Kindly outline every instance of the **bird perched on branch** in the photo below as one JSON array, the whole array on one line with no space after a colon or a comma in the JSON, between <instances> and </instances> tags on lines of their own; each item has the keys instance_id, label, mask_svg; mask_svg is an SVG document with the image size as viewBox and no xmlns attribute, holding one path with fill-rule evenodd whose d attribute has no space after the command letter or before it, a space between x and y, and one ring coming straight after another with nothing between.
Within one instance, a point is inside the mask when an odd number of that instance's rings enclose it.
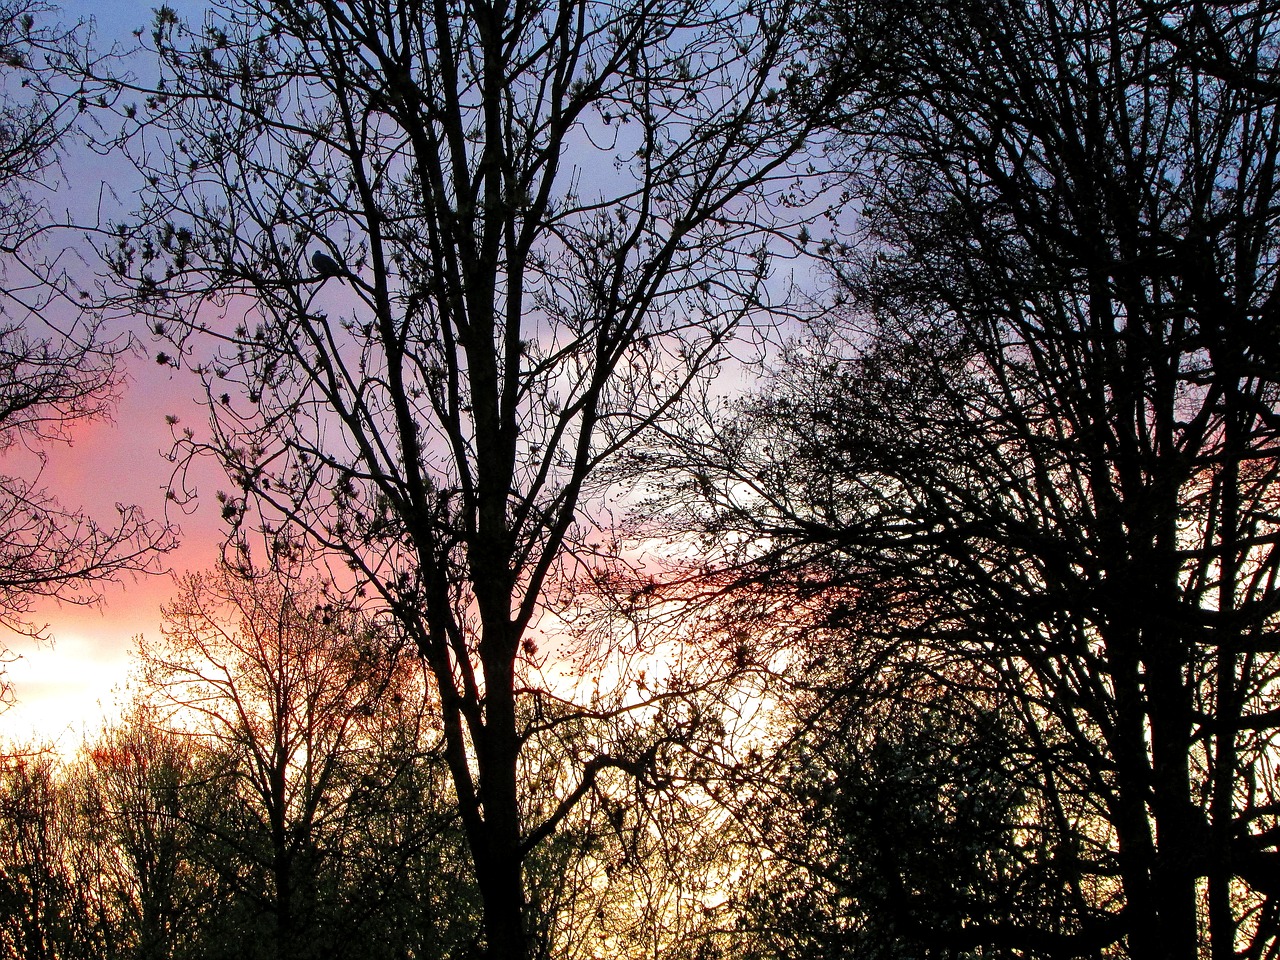
<instances>
[{"instance_id":1,"label":"bird perched on branch","mask_svg":"<svg viewBox=\"0 0 1280 960\"><path fill-rule=\"evenodd\" d=\"M311 264L321 278L335 277L346 283L345 279L351 275L347 267L322 251L318 250L311 255Z\"/></svg>"}]
</instances>

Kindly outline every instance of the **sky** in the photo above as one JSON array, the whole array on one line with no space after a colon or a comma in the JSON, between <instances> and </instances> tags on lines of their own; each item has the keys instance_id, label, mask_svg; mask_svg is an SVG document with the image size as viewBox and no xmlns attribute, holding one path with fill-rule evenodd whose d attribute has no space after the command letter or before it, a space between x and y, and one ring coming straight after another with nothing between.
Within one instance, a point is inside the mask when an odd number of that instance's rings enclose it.
<instances>
[{"instance_id":1,"label":"sky","mask_svg":"<svg viewBox=\"0 0 1280 960\"><path fill-rule=\"evenodd\" d=\"M53 739L74 744L114 714L127 677L130 651L138 634L158 635L162 608L174 591L172 574L213 566L221 541L218 512L206 504L187 517L178 512L170 517L181 529L181 546L163 559L169 574L127 578L104 588L100 606L82 607L46 602L39 605L34 621L49 624L53 643L38 645L26 637L11 635L0 641L21 658L6 667L16 702L0 715L0 743ZM165 518L165 493L172 468L163 455L170 448L168 413L192 423L204 415L194 399L198 385L193 375L160 368L148 357L134 356L125 364L131 378L113 420L80 426L72 444L45 447L47 462L42 479L66 506L83 508L89 515L110 523L117 502L136 504L152 519ZM2 469L29 473L35 461L31 455L17 455L15 464L3 463ZM200 479L201 491L213 492L220 476L210 464Z\"/></svg>"},{"instance_id":2,"label":"sky","mask_svg":"<svg viewBox=\"0 0 1280 960\"><path fill-rule=\"evenodd\" d=\"M171 516L181 529L181 547L164 558L168 573L107 585L98 606L85 608L47 602L40 605L32 619L49 625L53 643L38 645L24 636L0 635L0 643L18 658L4 669L16 702L0 714L0 745L56 741L62 749L72 749L113 714L124 695L134 637L158 635L162 606L174 592L172 574L209 568L216 561L221 540L218 512L207 505L189 516ZM199 384L192 374L158 366L150 355L140 353L124 358L129 381L112 420L78 426L72 444L46 446L42 482L69 508L78 508L107 524L115 517L115 503L137 504L149 518L164 519L167 504L165 494L172 467L163 457L170 447L170 427L165 419L170 413L187 422L200 423L204 415L196 400ZM99 41L130 40L130 31L148 22L156 2L62 0L63 21L92 20ZM56 198L96 197L100 181L112 175L101 159L70 156ZM35 455L19 449L0 460L0 470L29 478L39 465ZM218 473L211 465L200 478L201 489L211 493L218 487ZM186 17L200 10L202 3L167 1Z\"/></svg>"}]
</instances>

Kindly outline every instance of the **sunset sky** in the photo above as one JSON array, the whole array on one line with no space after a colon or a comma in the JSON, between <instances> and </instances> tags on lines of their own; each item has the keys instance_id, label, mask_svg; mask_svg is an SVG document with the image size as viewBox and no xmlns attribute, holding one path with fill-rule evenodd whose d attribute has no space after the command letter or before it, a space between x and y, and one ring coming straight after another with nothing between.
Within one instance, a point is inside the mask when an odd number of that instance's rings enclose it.
<instances>
[{"instance_id":1,"label":"sunset sky","mask_svg":"<svg viewBox=\"0 0 1280 960\"><path fill-rule=\"evenodd\" d=\"M137 634L156 635L160 619L160 607L172 594L171 577L157 575L106 586L101 606L87 609L44 602L36 613L36 622L49 624L55 644L38 646L25 637L10 635L0 640L18 660L5 668L16 702L0 715L0 742L58 738L73 747L86 727L91 731L111 708L127 675L129 651ZM158 366L148 353L124 357L129 380L113 420L79 426L71 446L51 446L42 450L48 460L41 480L70 508L80 507L105 524L111 524L117 503L136 504L152 519L163 519L171 465L163 458L170 445L166 414L199 423L204 415L195 401L199 386L195 376ZM68 0L61 5L64 22L92 18L100 46L131 39L130 31L148 22L154 3ZM189 516L171 516L183 531L181 547L166 558L166 566L174 573L207 568L215 561L220 540L217 511L206 507ZM114 171L98 157L89 158L69 155L49 206L56 211L94 201L105 178L115 187L126 181L128 171ZM11 451L0 469L32 479L40 466L33 452ZM167 1L185 17L198 12L203 3ZM218 483L216 470L202 478L201 493L212 494Z\"/></svg>"},{"instance_id":2,"label":"sunset sky","mask_svg":"<svg viewBox=\"0 0 1280 960\"><path fill-rule=\"evenodd\" d=\"M47 602L38 609L37 622L50 624L55 644L38 646L25 637L10 636L3 642L22 658L6 668L17 702L0 716L0 740L58 737L70 731L77 742L86 723L91 730L114 701L127 672L129 651L137 634L156 635L162 606L173 592L169 575L128 579L105 588L101 607L82 608ZM73 445L46 448L45 482L69 506L81 506L92 516L109 523L115 514L115 502L136 503L151 518L164 518L165 492L171 469L163 455L169 447L167 413L190 421L200 418L202 410L194 403L197 383L191 374L175 374L144 357L129 357L130 383L113 420L79 428ZM217 511L204 506L189 516L172 516L182 530L182 546L166 558L166 566L176 573L209 567L216 558L220 540ZM11 456L3 468L31 476L37 464L34 455ZM201 492L212 494L219 474L211 468L201 484Z\"/></svg>"}]
</instances>

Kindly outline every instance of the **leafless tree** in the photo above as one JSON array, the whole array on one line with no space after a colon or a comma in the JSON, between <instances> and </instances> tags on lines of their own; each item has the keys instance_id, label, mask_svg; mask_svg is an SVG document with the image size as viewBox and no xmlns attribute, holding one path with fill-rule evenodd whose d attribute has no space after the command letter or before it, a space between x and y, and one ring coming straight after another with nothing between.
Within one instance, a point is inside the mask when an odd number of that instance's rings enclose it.
<instances>
[{"instance_id":1,"label":"leafless tree","mask_svg":"<svg viewBox=\"0 0 1280 960\"><path fill-rule=\"evenodd\" d=\"M261 900L275 927L275 955L281 958L305 955L317 931L315 919L325 881L344 842L339 829L360 819L349 807L362 779L380 784L378 765L396 758L378 756L374 743L361 729L372 722L399 669L395 649L378 625L326 597L318 588L280 583L278 577L223 569L211 574L186 576L174 601L165 607L161 641L141 644L140 655L155 715L171 730L189 729L204 741L218 768L205 774L226 784L223 794L234 807L194 827L212 835L228 850L221 870L245 888L239 892Z\"/></svg>"},{"instance_id":2,"label":"leafless tree","mask_svg":"<svg viewBox=\"0 0 1280 960\"><path fill-rule=\"evenodd\" d=\"M538 696L521 671L555 651L536 632L550 608L565 613L611 538L591 531L605 505L586 499L599 466L665 415L690 384L713 375L730 339L784 297L769 252L795 253L794 227L816 215L806 163L811 121L792 102L812 84L788 2L428 2L322 1L307 4L225 3L193 26L161 7L148 41L158 54L162 83L125 85L122 145L146 178L141 218L123 218L102 252L131 293L120 305L147 316L172 344L157 360L198 370L207 390L210 429L181 434L175 456L213 452L235 480L221 510L243 535L258 527L275 563L309 549L342 560L394 615L428 663L438 691L447 757L484 904L486 946L495 959L525 956L523 863L611 765L643 772L623 754L590 750L569 758L577 777L561 780L536 823L522 819L520 755L546 714L517 706ZM676 677L670 697L690 683Z\"/></svg>"},{"instance_id":3,"label":"leafless tree","mask_svg":"<svg viewBox=\"0 0 1280 960\"><path fill-rule=\"evenodd\" d=\"M667 491L666 507L684 503L683 525L728 534L757 577L776 576L800 588L843 587L845 607L827 612L866 640L947 653L982 667L1020 711L1034 769L1105 823L1052 862L1074 897L1061 951L1095 952L1122 941L1132 957L1275 956L1280 929L1276 811L1277 553L1280 231L1275 220L1280 121L1274 82L1280 22L1271 4L1022 3L890 4L851 2L824 6L815 39L834 63L870 57L886 65L878 87L861 92L857 115L838 118L862 175L851 182L862 226L835 286L843 318L800 344L780 367L771 393L689 432L682 480ZM1026 939L1000 940L1011 926L993 922L990 941L1039 950L1045 926L1019 922Z\"/></svg>"},{"instance_id":4,"label":"leafless tree","mask_svg":"<svg viewBox=\"0 0 1280 960\"><path fill-rule=\"evenodd\" d=\"M203 774L199 742L180 732L158 726L146 704L138 704L116 724L105 725L97 738L85 744L77 760L62 770L66 812L72 818L77 881L83 892L91 890L97 894L106 955L127 954L143 960L164 960L178 955L197 938L196 923L207 903L213 879L200 862L195 800Z\"/></svg>"},{"instance_id":5,"label":"leafless tree","mask_svg":"<svg viewBox=\"0 0 1280 960\"><path fill-rule=\"evenodd\" d=\"M91 896L84 895L75 866L74 820L67 793L59 777L57 757L49 750L15 751L0 762L0 949L5 956L49 960L55 957L94 957L102 946Z\"/></svg>"}]
</instances>

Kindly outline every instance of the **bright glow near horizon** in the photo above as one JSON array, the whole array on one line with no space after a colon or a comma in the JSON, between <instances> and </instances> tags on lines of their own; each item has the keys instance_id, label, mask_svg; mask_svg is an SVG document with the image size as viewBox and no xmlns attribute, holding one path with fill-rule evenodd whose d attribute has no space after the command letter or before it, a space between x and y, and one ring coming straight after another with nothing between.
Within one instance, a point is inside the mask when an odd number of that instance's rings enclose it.
<instances>
[{"instance_id":1,"label":"bright glow near horizon","mask_svg":"<svg viewBox=\"0 0 1280 960\"><path fill-rule=\"evenodd\" d=\"M130 578L102 586L100 605L87 608L42 600L29 618L34 624L48 624L53 644L37 644L29 638L0 631L0 647L21 658L5 668L5 679L12 687L14 703L0 714L0 754L7 743L26 744L55 741L60 749L75 749L85 732L93 733L116 708L117 690L126 680L134 637L158 635L161 607L175 592L170 575ZM163 456L172 442L165 414L174 413L187 422L199 422L204 410L195 401L199 384L191 373L174 373L141 356L124 361L130 377L113 420L77 425L72 444L50 444L41 450L47 460L39 479L68 509L82 510L106 526L115 520L115 503L137 504L151 520L162 521L166 511L165 493L172 466ZM194 514L170 516L182 531L180 547L163 559L164 566L177 573L213 567L222 538L218 511L202 505ZM32 453L19 448L0 458L0 469L32 479L40 463ZM226 482L211 462L198 482L204 500Z\"/></svg>"},{"instance_id":2,"label":"bright glow near horizon","mask_svg":"<svg viewBox=\"0 0 1280 960\"><path fill-rule=\"evenodd\" d=\"M14 640L8 646L20 657L6 667L6 677L13 687L17 702L0 716L0 754L8 747L37 748L51 745L63 752L74 751L86 738L91 739L104 720L117 717L128 674L127 643L124 652L109 628L96 638L66 631L52 644L35 645L32 641Z\"/></svg>"},{"instance_id":3,"label":"bright glow near horizon","mask_svg":"<svg viewBox=\"0 0 1280 960\"><path fill-rule=\"evenodd\" d=\"M45 602L31 619L38 624L48 623L54 644L39 646L25 637L0 634L0 646L21 657L4 671L16 701L0 714L0 754L6 743L58 740L60 747L74 749L87 731L90 735L117 710L118 691L128 678L129 656L136 635L157 636L161 606L174 594L171 578L159 575L105 586L99 608L79 608ZM73 445L51 445L39 451L48 459L40 478L69 510L82 510L106 526L115 520L115 503L137 504L151 520L163 520L166 506L165 494L172 467L162 456L171 446L171 433L164 416L172 414L199 431L208 414L198 401L201 391L196 376L156 365L153 351L125 358L130 377L113 421L77 425ZM211 569L218 559L222 532L216 504L203 504L194 515L169 517L182 527L181 547L163 561L175 573ZM54 189L53 208L73 202L96 203L100 195L96 182L102 177L117 178L122 197L131 171L112 168L107 160L68 155ZM130 29L151 21L150 9L120 0L105 0L90 7L84 0L64 0L63 11L68 20L94 15L100 42L127 37ZM0 460L0 470L30 478L40 465L30 451L14 450ZM202 500L229 486L214 465L207 464L198 480ZM195 0L169 1L181 15L198 23L203 4ZM732 364L719 389L737 390L743 378ZM552 664L547 672L572 671L572 664ZM83 258L90 271L95 260L91 255ZM649 682L661 671L650 665Z\"/></svg>"}]
</instances>

